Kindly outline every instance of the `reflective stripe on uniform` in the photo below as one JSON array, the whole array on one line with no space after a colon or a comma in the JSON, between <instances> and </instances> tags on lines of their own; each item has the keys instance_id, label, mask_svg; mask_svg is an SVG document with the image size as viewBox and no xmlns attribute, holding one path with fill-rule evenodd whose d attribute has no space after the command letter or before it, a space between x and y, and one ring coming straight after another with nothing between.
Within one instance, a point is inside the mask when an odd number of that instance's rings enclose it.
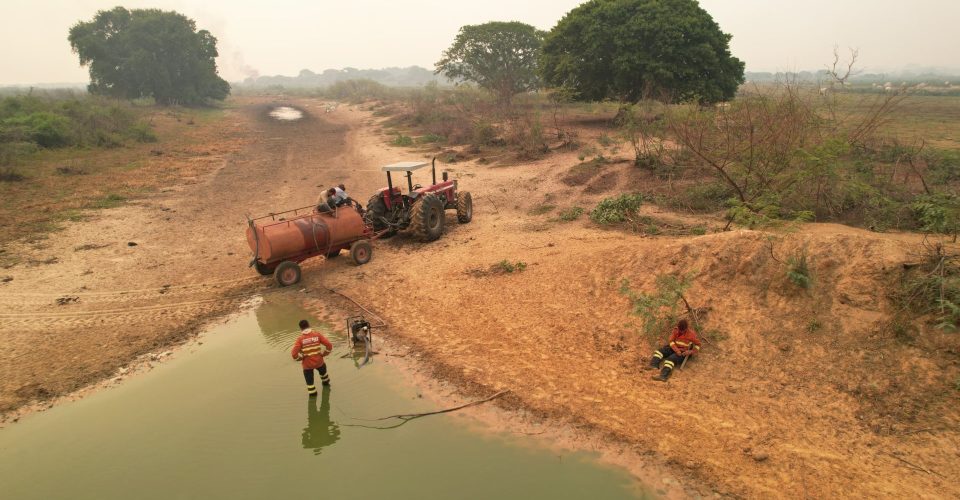
<instances>
[{"instance_id":1,"label":"reflective stripe on uniform","mask_svg":"<svg viewBox=\"0 0 960 500\"><path fill-rule=\"evenodd\" d=\"M658 359L662 359L663 358L663 354L658 350L653 354L654 357Z\"/></svg>"},{"instance_id":2,"label":"reflective stripe on uniform","mask_svg":"<svg viewBox=\"0 0 960 500\"><path fill-rule=\"evenodd\" d=\"M672 369L674 366L674 362L668 360L668 361L665 362L663 366L666 368L668 368Z\"/></svg>"}]
</instances>

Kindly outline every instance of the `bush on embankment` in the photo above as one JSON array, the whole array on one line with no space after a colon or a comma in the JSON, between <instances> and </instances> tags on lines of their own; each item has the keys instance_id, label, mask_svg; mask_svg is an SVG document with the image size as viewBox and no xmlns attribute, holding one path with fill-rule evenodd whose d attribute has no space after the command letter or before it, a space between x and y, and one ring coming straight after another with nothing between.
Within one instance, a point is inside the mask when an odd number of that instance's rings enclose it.
<instances>
[{"instance_id":1,"label":"bush on embankment","mask_svg":"<svg viewBox=\"0 0 960 500\"><path fill-rule=\"evenodd\" d=\"M154 142L156 138L150 125L141 120L139 114L131 105L108 99L69 94L65 96L28 94L10 96L0 99L0 168L13 179L21 175L12 170L25 159L38 151L65 148L106 148L117 147L130 142Z\"/></svg>"}]
</instances>

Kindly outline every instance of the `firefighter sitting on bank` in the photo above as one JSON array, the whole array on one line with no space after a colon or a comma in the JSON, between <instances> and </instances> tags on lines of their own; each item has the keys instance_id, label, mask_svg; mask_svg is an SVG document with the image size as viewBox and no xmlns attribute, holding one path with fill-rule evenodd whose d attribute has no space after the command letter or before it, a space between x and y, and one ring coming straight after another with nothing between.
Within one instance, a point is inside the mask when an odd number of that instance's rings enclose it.
<instances>
[{"instance_id":1,"label":"firefighter sitting on bank","mask_svg":"<svg viewBox=\"0 0 960 500\"><path fill-rule=\"evenodd\" d=\"M650 364L650 369L661 369L661 374L653 376L654 380L665 382L669 379L676 365L682 363L685 358L697 354L701 347L701 343L695 331L689 327L686 320L680 320L677 325L672 331L669 340L669 344L662 347L654 352Z\"/></svg>"}]
</instances>

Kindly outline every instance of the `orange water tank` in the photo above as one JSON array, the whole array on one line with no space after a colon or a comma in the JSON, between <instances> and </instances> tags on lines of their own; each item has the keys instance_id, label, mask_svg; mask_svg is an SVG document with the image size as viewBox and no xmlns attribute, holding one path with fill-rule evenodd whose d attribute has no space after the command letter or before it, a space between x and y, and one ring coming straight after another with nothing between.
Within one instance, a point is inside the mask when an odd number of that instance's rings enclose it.
<instances>
[{"instance_id":1,"label":"orange water tank","mask_svg":"<svg viewBox=\"0 0 960 500\"><path fill-rule=\"evenodd\" d=\"M260 218L250 222L246 232L248 243L256 258L261 264L268 265L286 260L297 261L316 255L322 255L349 247L352 242L369 237L368 231L360 214L351 207L341 207L334 212L326 213L313 212L286 218L279 215Z\"/></svg>"}]
</instances>

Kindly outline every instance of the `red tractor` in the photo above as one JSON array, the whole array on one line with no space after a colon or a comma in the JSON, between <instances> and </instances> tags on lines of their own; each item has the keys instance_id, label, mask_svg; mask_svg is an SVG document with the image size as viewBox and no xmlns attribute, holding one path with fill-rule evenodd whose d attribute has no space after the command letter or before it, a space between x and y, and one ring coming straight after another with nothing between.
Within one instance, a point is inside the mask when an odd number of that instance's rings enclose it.
<instances>
[{"instance_id":1,"label":"red tractor","mask_svg":"<svg viewBox=\"0 0 960 500\"><path fill-rule=\"evenodd\" d=\"M448 209L455 209L459 223L467 223L471 221L473 212L471 193L464 191L457 192L457 180L448 180L447 172L442 172L442 182L437 183L435 157L432 162L404 162L388 165L381 168L387 175L387 187L380 190L369 200L364 217L366 223L371 226L375 232L386 231L389 236L401 230L409 230L425 241L437 240L443 233L445 224L444 211ZM433 184L425 187L412 182L413 171L431 165L432 180ZM408 194L402 194L401 188L393 185L392 172L405 172L408 186Z\"/></svg>"}]
</instances>

